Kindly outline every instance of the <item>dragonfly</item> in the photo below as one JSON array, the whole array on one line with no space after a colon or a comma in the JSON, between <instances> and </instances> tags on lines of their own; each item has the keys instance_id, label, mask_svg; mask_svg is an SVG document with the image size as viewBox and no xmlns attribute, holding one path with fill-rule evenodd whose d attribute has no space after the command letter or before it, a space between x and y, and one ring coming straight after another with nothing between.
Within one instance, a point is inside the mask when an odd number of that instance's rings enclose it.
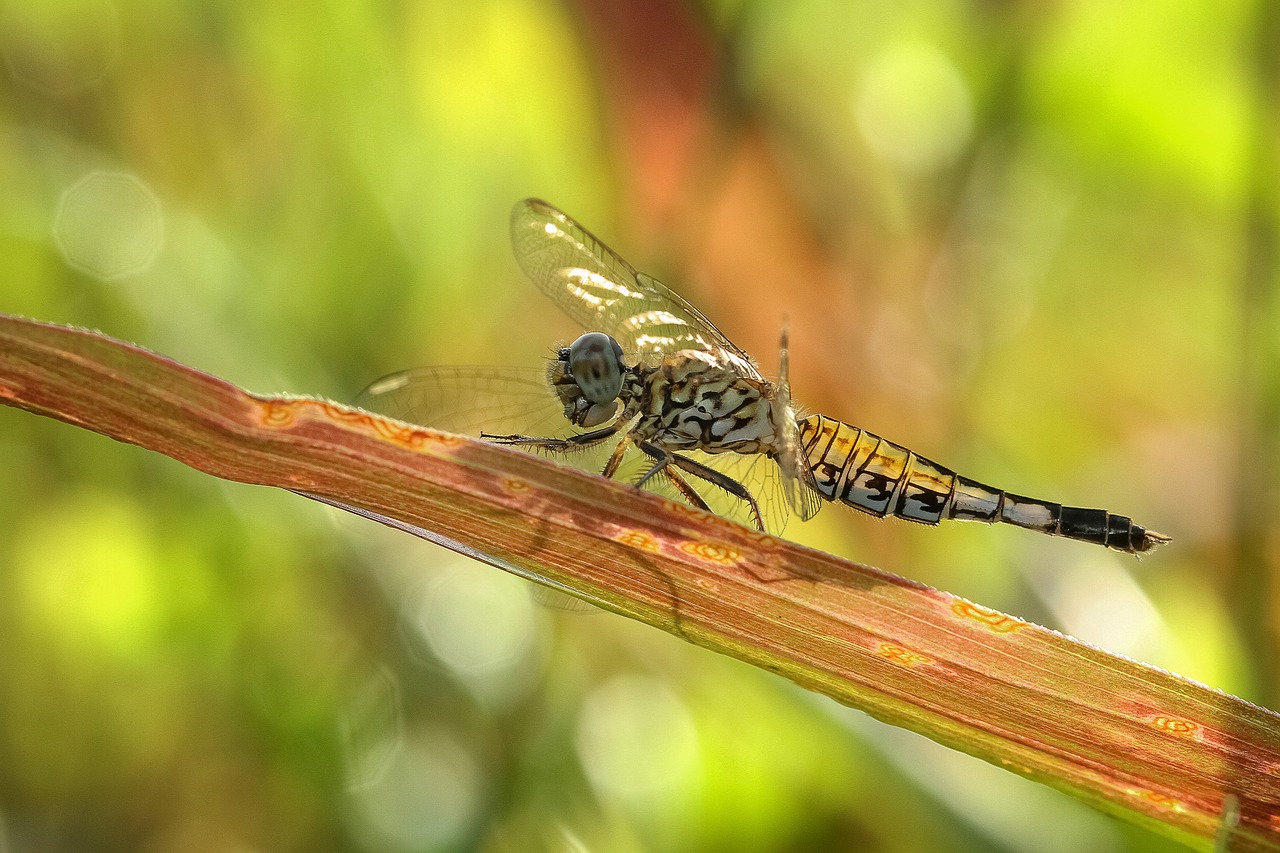
<instances>
[{"instance_id":1,"label":"dragonfly","mask_svg":"<svg viewBox=\"0 0 1280 853\"><path fill-rule=\"evenodd\" d=\"M988 486L852 424L820 414L800 416L790 400L786 331L782 335L778 378L766 379L756 361L731 341L696 308L652 276L639 271L568 215L539 198L516 203L509 222L515 258L531 282L586 331L569 345L558 347L543 367L512 368L426 367L391 374L370 384L355 400L364 409L411 422L548 455L771 533L780 533L792 514L807 521L826 503L840 503L879 518L892 517L931 526L947 520L1001 523L1140 555L1170 540L1120 514L1030 498Z\"/></svg>"}]
</instances>

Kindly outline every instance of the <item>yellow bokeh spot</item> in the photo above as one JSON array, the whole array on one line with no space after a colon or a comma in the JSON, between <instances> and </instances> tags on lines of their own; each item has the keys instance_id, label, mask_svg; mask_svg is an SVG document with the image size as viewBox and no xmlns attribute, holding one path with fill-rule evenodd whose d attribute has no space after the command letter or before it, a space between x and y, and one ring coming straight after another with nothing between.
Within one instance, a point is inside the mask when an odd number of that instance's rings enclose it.
<instances>
[{"instance_id":1,"label":"yellow bokeh spot","mask_svg":"<svg viewBox=\"0 0 1280 853\"><path fill-rule=\"evenodd\" d=\"M69 653L131 658L145 652L156 632L159 605L157 585L160 557L151 538L148 519L131 501L109 494L83 494L46 509L16 533L13 549L13 564L19 601L15 603L35 634L43 633Z\"/></svg>"}]
</instances>

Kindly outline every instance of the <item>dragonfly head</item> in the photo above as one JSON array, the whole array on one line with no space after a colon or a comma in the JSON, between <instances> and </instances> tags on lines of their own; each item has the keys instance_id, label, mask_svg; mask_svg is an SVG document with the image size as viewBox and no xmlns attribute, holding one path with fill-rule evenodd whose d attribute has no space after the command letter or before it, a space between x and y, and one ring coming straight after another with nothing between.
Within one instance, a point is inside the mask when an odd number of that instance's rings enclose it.
<instances>
[{"instance_id":1,"label":"dragonfly head","mask_svg":"<svg viewBox=\"0 0 1280 853\"><path fill-rule=\"evenodd\" d=\"M619 404L618 397L622 389L625 368L622 361L622 349L614 338L599 332L590 332L581 336L570 345L559 350L557 359L552 368L552 382L565 406L565 416L576 425L586 428L602 425L616 414Z\"/></svg>"}]
</instances>

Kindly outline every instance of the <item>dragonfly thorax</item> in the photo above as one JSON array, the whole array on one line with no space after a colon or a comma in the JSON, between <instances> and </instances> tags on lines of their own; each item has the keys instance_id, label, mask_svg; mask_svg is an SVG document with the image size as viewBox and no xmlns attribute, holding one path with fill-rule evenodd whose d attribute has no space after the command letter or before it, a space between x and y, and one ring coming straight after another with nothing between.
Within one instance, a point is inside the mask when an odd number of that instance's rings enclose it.
<instances>
[{"instance_id":1,"label":"dragonfly thorax","mask_svg":"<svg viewBox=\"0 0 1280 853\"><path fill-rule=\"evenodd\" d=\"M667 356L646 378L648 387L641 409L644 416L635 431L660 445L673 449L698 449L710 453L773 453L778 429L773 403L774 392L770 383L744 374L736 362L718 353L695 350L683 350Z\"/></svg>"}]
</instances>

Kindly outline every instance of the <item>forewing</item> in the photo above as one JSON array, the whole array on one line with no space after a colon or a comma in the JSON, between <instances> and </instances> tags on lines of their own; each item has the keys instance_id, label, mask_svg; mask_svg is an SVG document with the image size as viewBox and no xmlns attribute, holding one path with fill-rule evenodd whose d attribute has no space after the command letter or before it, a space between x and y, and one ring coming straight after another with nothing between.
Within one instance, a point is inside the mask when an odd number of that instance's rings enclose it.
<instances>
[{"instance_id":1,"label":"forewing","mask_svg":"<svg viewBox=\"0 0 1280 853\"><path fill-rule=\"evenodd\" d=\"M391 374L372 383L356 397L355 403L365 409L416 424L477 437L483 432L498 434L516 433L546 437L560 437L572 432L572 426L563 415L563 406L547 381L544 371L534 368L501 369L470 367L424 367Z\"/></svg>"},{"instance_id":2,"label":"forewing","mask_svg":"<svg viewBox=\"0 0 1280 853\"><path fill-rule=\"evenodd\" d=\"M538 288L587 331L602 331L618 340L626 354L640 356L659 356L682 349L721 351L740 361L745 372L758 379L759 373L753 362L699 311L656 279L635 269L572 218L546 202L528 198L514 206L511 219L513 251L524 272Z\"/></svg>"}]
</instances>

